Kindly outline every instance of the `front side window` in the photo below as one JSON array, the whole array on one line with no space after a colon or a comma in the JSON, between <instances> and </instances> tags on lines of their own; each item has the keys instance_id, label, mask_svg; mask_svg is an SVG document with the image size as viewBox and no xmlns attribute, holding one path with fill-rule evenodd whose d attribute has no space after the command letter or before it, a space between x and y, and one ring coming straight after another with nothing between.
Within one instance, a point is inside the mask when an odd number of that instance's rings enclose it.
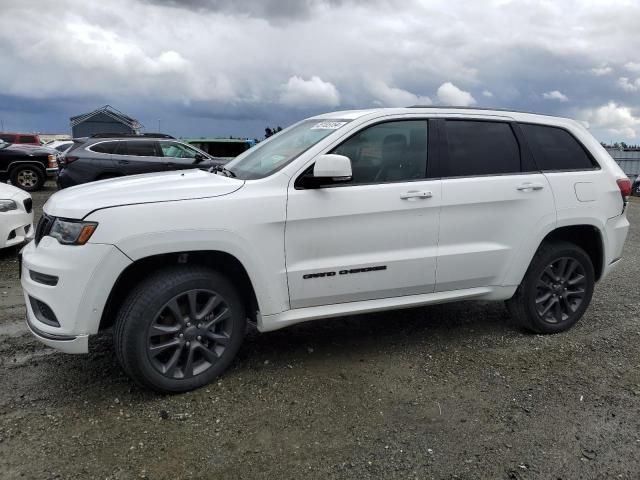
<instances>
[{"instance_id":1,"label":"front side window","mask_svg":"<svg viewBox=\"0 0 640 480\"><path fill-rule=\"evenodd\" d=\"M493 175L521 172L519 145L511 127L508 123L501 122L456 120L446 120L445 129L448 147L448 160L442 167L442 177Z\"/></svg>"},{"instance_id":2,"label":"front side window","mask_svg":"<svg viewBox=\"0 0 640 480\"><path fill-rule=\"evenodd\" d=\"M160 142L161 149L164 157L183 158L188 158L193 159L198 153L197 151L182 144L175 142Z\"/></svg>"},{"instance_id":3,"label":"front side window","mask_svg":"<svg viewBox=\"0 0 640 480\"><path fill-rule=\"evenodd\" d=\"M283 168L304 152L328 136L346 125L350 121L341 119L331 120L322 120L316 119L303 121L299 124L276 135L254 147L237 157L226 165L226 170L230 171L237 177L244 180L264 178Z\"/></svg>"},{"instance_id":4,"label":"front side window","mask_svg":"<svg viewBox=\"0 0 640 480\"><path fill-rule=\"evenodd\" d=\"M555 170L576 170L593 169L594 165L591 159L588 155L585 150L571 134L562 128L530 124L520 124L520 127L533 154L536 163L539 169L544 171Z\"/></svg>"},{"instance_id":5,"label":"front side window","mask_svg":"<svg viewBox=\"0 0 640 480\"><path fill-rule=\"evenodd\" d=\"M427 163L427 122L423 120L408 120L406 121L394 121L378 124L364 129L334 149L331 153L347 156L351 160L352 168L352 179L344 184L358 184L400 182L425 178Z\"/></svg>"}]
</instances>

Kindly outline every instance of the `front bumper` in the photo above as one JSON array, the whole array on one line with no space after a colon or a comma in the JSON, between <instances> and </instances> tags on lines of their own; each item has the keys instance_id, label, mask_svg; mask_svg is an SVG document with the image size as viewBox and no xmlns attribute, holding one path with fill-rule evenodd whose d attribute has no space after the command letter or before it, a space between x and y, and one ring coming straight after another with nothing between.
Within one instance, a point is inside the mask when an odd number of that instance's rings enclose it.
<instances>
[{"instance_id":1,"label":"front bumper","mask_svg":"<svg viewBox=\"0 0 640 480\"><path fill-rule=\"evenodd\" d=\"M58 171L59 171L58 167L54 167L52 168L46 168L46 173L48 177L55 177L58 175Z\"/></svg>"},{"instance_id":2,"label":"front bumper","mask_svg":"<svg viewBox=\"0 0 640 480\"><path fill-rule=\"evenodd\" d=\"M23 201L25 197L17 197L13 199L19 208L6 212L0 212L0 248L5 248L21 244L32 239L34 235L33 220L33 211L28 213L25 209Z\"/></svg>"},{"instance_id":3,"label":"front bumper","mask_svg":"<svg viewBox=\"0 0 640 480\"><path fill-rule=\"evenodd\" d=\"M76 354L88 353L88 339L89 335L67 336L61 335L55 335L44 332L40 330L31 323L28 313L26 319L27 326L30 331L39 341L48 346L56 349L65 353Z\"/></svg>"},{"instance_id":4,"label":"front bumper","mask_svg":"<svg viewBox=\"0 0 640 480\"><path fill-rule=\"evenodd\" d=\"M82 246L61 245L53 237L45 236L37 246L32 241L24 247L22 253L21 282L24 294L27 313L27 323L34 336L47 345L68 353L82 353L87 352L89 335L97 333L104 308L111 290L120 274L132 261L113 245L88 243ZM48 316L41 321L33 308L32 300L39 302L47 307ZM42 276L54 277L56 281L50 284L42 283Z\"/></svg>"}]
</instances>

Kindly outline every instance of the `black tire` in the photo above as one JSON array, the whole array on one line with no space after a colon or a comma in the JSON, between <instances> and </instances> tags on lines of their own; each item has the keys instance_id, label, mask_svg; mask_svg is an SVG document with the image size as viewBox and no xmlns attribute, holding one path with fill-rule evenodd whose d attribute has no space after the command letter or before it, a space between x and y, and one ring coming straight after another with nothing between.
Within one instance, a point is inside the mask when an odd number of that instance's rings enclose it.
<instances>
[{"instance_id":1,"label":"black tire","mask_svg":"<svg viewBox=\"0 0 640 480\"><path fill-rule=\"evenodd\" d=\"M32 165L22 165L12 168L10 174L10 178L12 185L29 192L40 190L43 186L46 180L46 176L42 169Z\"/></svg>"},{"instance_id":2,"label":"black tire","mask_svg":"<svg viewBox=\"0 0 640 480\"><path fill-rule=\"evenodd\" d=\"M524 278L513 297L505 303L513 319L522 327L536 333L552 334L565 331L573 326L583 315L591 300L595 283L595 275L593 265L590 258L584 250L575 244L563 241L544 242L534 256Z\"/></svg>"},{"instance_id":3,"label":"black tire","mask_svg":"<svg viewBox=\"0 0 640 480\"><path fill-rule=\"evenodd\" d=\"M203 267L177 266L158 271L141 283L132 291L119 310L114 329L114 344L117 357L124 371L139 385L164 393L173 393L193 390L211 382L230 365L241 345L246 331L246 317L244 305L236 289L230 281L219 273ZM208 315L197 317L196 312L204 313L210 304L216 303L216 298L220 300ZM192 296L195 294L194 307L190 308Z\"/></svg>"}]
</instances>

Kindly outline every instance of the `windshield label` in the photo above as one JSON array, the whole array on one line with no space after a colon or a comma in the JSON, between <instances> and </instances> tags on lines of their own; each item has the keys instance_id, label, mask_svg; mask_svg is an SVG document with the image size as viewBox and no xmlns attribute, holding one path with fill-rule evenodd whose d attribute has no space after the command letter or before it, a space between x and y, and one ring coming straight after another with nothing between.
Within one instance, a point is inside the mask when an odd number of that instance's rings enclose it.
<instances>
[{"instance_id":1,"label":"windshield label","mask_svg":"<svg viewBox=\"0 0 640 480\"><path fill-rule=\"evenodd\" d=\"M346 124L347 122L328 121L324 121L318 123L312 127L311 126L311 130L323 129L326 130L334 130L339 128Z\"/></svg>"}]
</instances>

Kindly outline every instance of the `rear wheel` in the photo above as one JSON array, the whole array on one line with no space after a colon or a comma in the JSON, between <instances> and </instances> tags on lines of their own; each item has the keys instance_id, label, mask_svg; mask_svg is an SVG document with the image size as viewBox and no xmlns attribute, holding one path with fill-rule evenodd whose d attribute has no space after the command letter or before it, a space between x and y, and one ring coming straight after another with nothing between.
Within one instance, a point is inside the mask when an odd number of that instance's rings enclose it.
<instances>
[{"instance_id":1,"label":"rear wheel","mask_svg":"<svg viewBox=\"0 0 640 480\"><path fill-rule=\"evenodd\" d=\"M29 192L40 190L45 182L45 175L41 169L32 165L25 165L16 167L11 170L10 177L11 183L15 186Z\"/></svg>"},{"instance_id":2,"label":"rear wheel","mask_svg":"<svg viewBox=\"0 0 640 480\"><path fill-rule=\"evenodd\" d=\"M245 334L246 320L244 306L234 286L223 275L205 268L183 266L160 271L138 286L125 302L119 312L114 331L114 339L117 356L125 372L140 385L162 392L179 392L191 390L209 383L223 372L229 365L239 349Z\"/></svg>"},{"instance_id":3,"label":"rear wheel","mask_svg":"<svg viewBox=\"0 0 640 480\"><path fill-rule=\"evenodd\" d=\"M513 297L507 301L507 306L513 318L522 326L537 333L555 333L567 330L581 318L591 301L595 282L595 274L591 260L584 250L576 245L568 242L543 243L535 255L523 280Z\"/></svg>"}]
</instances>

